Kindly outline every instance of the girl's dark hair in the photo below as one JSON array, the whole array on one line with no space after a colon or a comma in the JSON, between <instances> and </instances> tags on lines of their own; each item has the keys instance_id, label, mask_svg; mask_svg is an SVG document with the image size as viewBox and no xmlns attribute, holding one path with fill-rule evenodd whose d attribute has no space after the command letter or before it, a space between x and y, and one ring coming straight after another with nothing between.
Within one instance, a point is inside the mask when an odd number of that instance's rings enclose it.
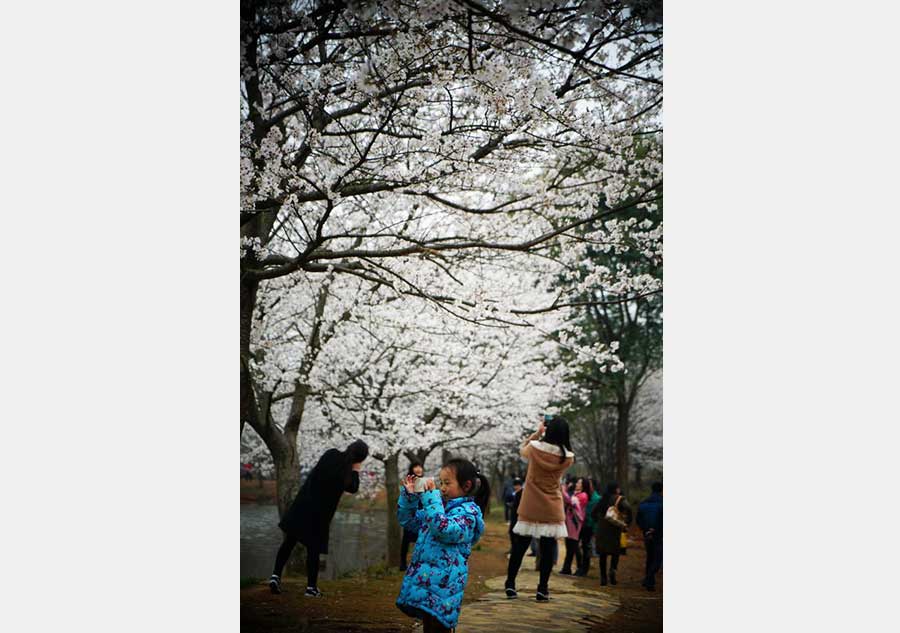
<instances>
[{"instance_id":1,"label":"girl's dark hair","mask_svg":"<svg viewBox=\"0 0 900 633\"><path fill-rule=\"evenodd\" d=\"M421 461L415 460L411 461L408 470L407 475L413 475L414 473L414 469L417 467L421 467L424 471L424 466Z\"/></svg>"},{"instance_id":2,"label":"girl's dark hair","mask_svg":"<svg viewBox=\"0 0 900 633\"><path fill-rule=\"evenodd\" d=\"M343 453L348 464L358 463L363 461L368 457L369 449L367 444L362 440L354 440Z\"/></svg>"},{"instance_id":3,"label":"girl's dark hair","mask_svg":"<svg viewBox=\"0 0 900 633\"><path fill-rule=\"evenodd\" d=\"M488 514L490 499L490 485L488 480L484 475L479 473L475 465L470 461L460 458L454 458L445 463L443 467L451 469L455 473L457 482L466 495L474 497L474 500L481 510L484 516Z\"/></svg>"},{"instance_id":4,"label":"girl's dark hair","mask_svg":"<svg viewBox=\"0 0 900 633\"><path fill-rule=\"evenodd\" d=\"M569 436L569 426L566 420L560 416L553 416L551 420L546 424L543 441L558 446L561 450L560 463L564 462L566 458L566 450L571 452L571 448Z\"/></svg>"}]
</instances>

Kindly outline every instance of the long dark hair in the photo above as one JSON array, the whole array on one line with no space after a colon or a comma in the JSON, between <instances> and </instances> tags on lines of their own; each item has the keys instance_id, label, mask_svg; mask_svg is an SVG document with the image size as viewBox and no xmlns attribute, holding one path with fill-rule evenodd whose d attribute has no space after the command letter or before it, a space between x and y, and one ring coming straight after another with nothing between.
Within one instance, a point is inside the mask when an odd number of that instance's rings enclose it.
<instances>
[{"instance_id":1,"label":"long dark hair","mask_svg":"<svg viewBox=\"0 0 900 633\"><path fill-rule=\"evenodd\" d=\"M560 463L564 462L566 458L566 451L571 451L569 428L567 421L562 416L553 416L549 422L545 425L544 442L558 446L561 450Z\"/></svg>"},{"instance_id":2,"label":"long dark hair","mask_svg":"<svg viewBox=\"0 0 900 633\"><path fill-rule=\"evenodd\" d=\"M417 467L421 467L424 471L424 466L421 461L415 460L411 461L408 470L407 475L413 475L414 473L414 469Z\"/></svg>"},{"instance_id":3,"label":"long dark hair","mask_svg":"<svg viewBox=\"0 0 900 633\"><path fill-rule=\"evenodd\" d=\"M589 500L591 496L593 491L591 479L584 477L580 477L575 480L576 485L579 478L582 482L582 490L587 496Z\"/></svg>"},{"instance_id":4,"label":"long dark hair","mask_svg":"<svg viewBox=\"0 0 900 633\"><path fill-rule=\"evenodd\" d=\"M450 469L455 473L456 479L462 489L468 496L472 496L475 502L481 510L483 515L486 516L489 509L490 497L490 485L488 479L478 471L475 465L471 462L465 459L459 458L454 458L445 463L443 467Z\"/></svg>"}]
</instances>

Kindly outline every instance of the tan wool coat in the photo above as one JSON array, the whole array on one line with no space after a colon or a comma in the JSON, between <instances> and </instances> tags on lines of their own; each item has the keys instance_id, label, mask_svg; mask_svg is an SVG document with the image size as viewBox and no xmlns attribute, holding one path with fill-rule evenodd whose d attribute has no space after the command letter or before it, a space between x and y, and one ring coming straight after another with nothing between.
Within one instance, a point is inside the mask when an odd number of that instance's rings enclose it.
<instances>
[{"instance_id":1,"label":"tan wool coat","mask_svg":"<svg viewBox=\"0 0 900 633\"><path fill-rule=\"evenodd\" d=\"M521 454L529 463L518 511L518 520L512 531L520 535L563 537L567 536L563 499L559 481L574 461L574 453L567 451L564 461L560 461L560 451L559 447L529 438L522 447Z\"/></svg>"}]
</instances>

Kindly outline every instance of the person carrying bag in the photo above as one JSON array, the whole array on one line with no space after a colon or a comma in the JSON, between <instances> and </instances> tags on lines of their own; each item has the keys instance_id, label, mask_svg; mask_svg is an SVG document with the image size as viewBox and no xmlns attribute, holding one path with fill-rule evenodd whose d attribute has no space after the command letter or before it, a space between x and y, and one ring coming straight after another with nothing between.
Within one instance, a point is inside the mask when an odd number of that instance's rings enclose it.
<instances>
[{"instance_id":1,"label":"person carrying bag","mask_svg":"<svg viewBox=\"0 0 900 633\"><path fill-rule=\"evenodd\" d=\"M632 519L632 511L625 498L621 495L621 491L617 483L610 483L600 501L594 508L592 516L597 527L595 536L600 568L600 581L601 587L607 585L607 556L610 560L608 584L617 585L616 573L620 556L624 551L623 541L624 533ZM627 546L627 539L624 542Z\"/></svg>"}]
</instances>

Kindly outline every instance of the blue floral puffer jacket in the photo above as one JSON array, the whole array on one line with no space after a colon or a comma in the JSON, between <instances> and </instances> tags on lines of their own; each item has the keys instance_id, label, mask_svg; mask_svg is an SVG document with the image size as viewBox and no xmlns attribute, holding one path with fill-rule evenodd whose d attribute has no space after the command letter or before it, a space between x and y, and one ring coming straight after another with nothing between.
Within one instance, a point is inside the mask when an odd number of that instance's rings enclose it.
<instances>
[{"instance_id":1,"label":"blue floral puffer jacket","mask_svg":"<svg viewBox=\"0 0 900 633\"><path fill-rule=\"evenodd\" d=\"M407 569L396 604L407 615L419 618L426 614L436 617L445 628L454 628L457 624L468 575L467 563L472 547L484 533L484 523L481 510L470 496L449 500L444 507L439 491L434 490L412 495L402 488L398 502L398 518L403 528L419 534L411 562ZM424 509L416 510L419 499Z\"/></svg>"}]
</instances>

